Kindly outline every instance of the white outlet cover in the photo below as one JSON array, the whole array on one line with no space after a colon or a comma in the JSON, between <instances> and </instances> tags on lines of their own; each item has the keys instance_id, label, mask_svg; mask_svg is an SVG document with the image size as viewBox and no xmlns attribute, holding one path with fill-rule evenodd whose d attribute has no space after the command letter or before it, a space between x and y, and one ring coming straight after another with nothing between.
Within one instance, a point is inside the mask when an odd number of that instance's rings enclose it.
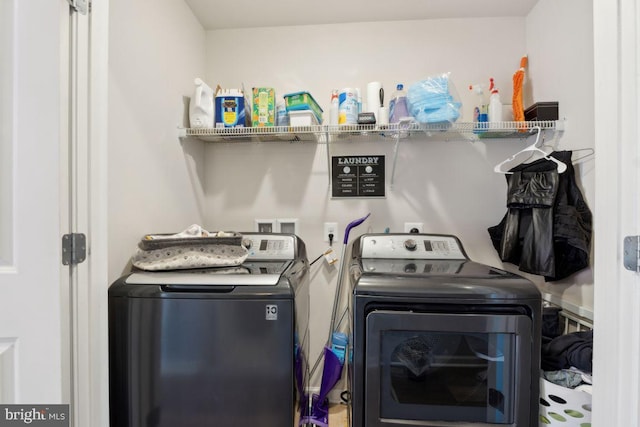
<instances>
[{"instance_id":1,"label":"white outlet cover","mask_svg":"<svg viewBox=\"0 0 640 427\"><path fill-rule=\"evenodd\" d=\"M270 232L277 232L277 224L275 219L255 219L254 222L254 231L257 232L266 232L260 229L265 226L270 227L268 226L272 227Z\"/></svg>"},{"instance_id":2,"label":"white outlet cover","mask_svg":"<svg viewBox=\"0 0 640 427\"><path fill-rule=\"evenodd\" d=\"M329 242L328 236L330 232L334 235L333 240L335 243L338 239L338 224L335 222L326 222L324 223L323 234L323 241L325 242Z\"/></svg>"},{"instance_id":3,"label":"white outlet cover","mask_svg":"<svg viewBox=\"0 0 640 427\"><path fill-rule=\"evenodd\" d=\"M404 232L407 233L411 232L412 229L418 229L418 232L421 233L424 231L422 222L405 222L404 225Z\"/></svg>"},{"instance_id":4,"label":"white outlet cover","mask_svg":"<svg viewBox=\"0 0 640 427\"><path fill-rule=\"evenodd\" d=\"M277 226L277 232L293 234L297 234L298 228L298 218L279 218L276 220Z\"/></svg>"}]
</instances>

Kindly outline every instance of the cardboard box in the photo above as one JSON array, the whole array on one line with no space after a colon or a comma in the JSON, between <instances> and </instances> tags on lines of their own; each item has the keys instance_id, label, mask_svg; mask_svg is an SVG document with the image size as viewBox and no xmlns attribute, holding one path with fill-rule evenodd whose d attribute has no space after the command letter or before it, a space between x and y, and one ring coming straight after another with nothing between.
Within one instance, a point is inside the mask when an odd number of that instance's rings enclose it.
<instances>
[{"instance_id":1,"label":"cardboard box","mask_svg":"<svg viewBox=\"0 0 640 427\"><path fill-rule=\"evenodd\" d=\"M524 112L526 121L536 121L555 120L559 120L559 113L558 102L539 102L534 104L528 108Z\"/></svg>"},{"instance_id":2,"label":"cardboard box","mask_svg":"<svg viewBox=\"0 0 640 427\"><path fill-rule=\"evenodd\" d=\"M272 88L253 88L252 123L254 127L271 127L276 125L276 117L275 90Z\"/></svg>"},{"instance_id":3,"label":"cardboard box","mask_svg":"<svg viewBox=\"0 0 640 427\"><path fill-rule=\"evenodd\" d=\"M246 113L246 105L244 93L241 89L223 89L218 86L216 90L215 103L214 107L215 111L215 127L220 128L251 127L251 115Z\"/></svg>"}]
</instances>

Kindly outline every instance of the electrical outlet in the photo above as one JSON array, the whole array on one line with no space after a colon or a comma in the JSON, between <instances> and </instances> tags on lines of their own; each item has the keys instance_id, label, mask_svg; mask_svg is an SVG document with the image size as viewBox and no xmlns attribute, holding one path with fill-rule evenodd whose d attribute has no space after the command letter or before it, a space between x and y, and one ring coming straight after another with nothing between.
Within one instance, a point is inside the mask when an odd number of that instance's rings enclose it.
<instances>
[{"instance_id":1,"label":"electrical outlet","mask_svg":"<svg viewBox=\"0 0 640 427\"><path fill-rule=\"evenodd\" d=\"M292 218L280 219L280 218L276 220L277 226L277 231L281 233L292 234L296 234L298 227L298 218Z\"/></svg>"},{"instance_id":2,"label":"electrical outlet","mask_svg":"<svg viewBox=\"0 0 640 427\"><path fill-rule=\"evenodd\" d=\"M423 223L419 222L405 222L404 225L404 232L407 233L422 233L423 231Z\"/></svg>"},{"instance_id":3,"label":"electrical outlet","mask_svg":"<svg viewBox=\"0 0 640 427\"><path fill-rule=\"evenodd\" d=\"M326 222L324 223L323 234L323 241L328 242L329 242L329 234L333 234L333 242L336 242L338 237L337 234L338 224L334 222Z\"/></svg>"},{"instance_id":4,"label":"electrical outlet","mask_svg":"<svg viewBox=\"0 0 640 427\"><path fill-rule=\"evenodd\" d=\"M269 233L276 232L276 219L254 219L254 231L261 233Z\"/></svg>"}]
</instances>

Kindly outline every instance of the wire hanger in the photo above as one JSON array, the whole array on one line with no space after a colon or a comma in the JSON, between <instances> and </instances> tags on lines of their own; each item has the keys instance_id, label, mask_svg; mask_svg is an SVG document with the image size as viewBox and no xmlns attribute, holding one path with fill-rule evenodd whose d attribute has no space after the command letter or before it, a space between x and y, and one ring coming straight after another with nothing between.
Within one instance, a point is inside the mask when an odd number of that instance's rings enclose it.
<instances>
[{"instance_id":1,"label":"wire hanger","mask_svg":"<svg viewBox=\"0 0 640 427\"><path fill-rule=\"evenodd\" d=\"M578 149L571 149L572 153L577 153L581 152L586 153L572 160L573 163L579 162L583 160L587 159L595 155L595 151L594 148L582 148Z\"/></svg>"},{"instance_id":2,"label":"wire hanger","mask_svg":"<svg viewBox=\"0 0 640 427\"><path fill-rule=\"evenodd\" d=\"M574 165L595 155L595 149L590 147L585 148L572 148L568 150L574 155L578 153L583 153L578 158L571 157L571 161ZM547 148L551 148L553 150L552 146L545 144L545 134L543 131L542 136L542 142L540 145L541 149ZM533 156L533 152L529 157L529 158ZM522 162L523 164L526 160Z\"/></svg>"},{"instance_id":3,"label":"wire hanger","mask_svg":"<svg viewBox=\"0 0 640 427\"><path fill-rule=\"evenodd\" d=\"M537 131L536 139L534 143L526 147L500 163L494 167L494 172L498 173L507 174L513 174L509 170L505 170L501 167L513 161L519 155L526 152L539 153L543 155L544 159L549 160L556 163L558 173L562 173L567 170L567 165L563 162L553 157L548 154L543 150L538 147L538 145L540 138L541 130L540 126L534 126L529 132Z\"/></svg>"}]
</instances>

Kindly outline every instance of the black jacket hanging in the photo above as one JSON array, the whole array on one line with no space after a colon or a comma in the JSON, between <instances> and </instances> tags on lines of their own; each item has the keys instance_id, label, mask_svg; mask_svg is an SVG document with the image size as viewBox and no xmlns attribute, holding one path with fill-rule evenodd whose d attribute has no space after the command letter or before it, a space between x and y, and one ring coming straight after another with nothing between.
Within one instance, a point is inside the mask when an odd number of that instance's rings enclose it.
<instances>
[{"instance_id":1,"label":"black jacket hanging","mask_svg":"<svg viewBox=\"0 0 640 427\"><path fill-rule=\"evenodd\" d=\"M556 164L546 159L541 159L528 164L522 164L514 167L506 177L508 186L507 197L507 213L499 224L488 229L492 242L502 261L518 265L521 271L544 276L546 281L553 281L565 278L589 265L592 224L592 215L576 183L574 170L571 160L572 151L560 151L549 154L567 165L567 171L558 175Z\"/></svg>"}]
</instances>

